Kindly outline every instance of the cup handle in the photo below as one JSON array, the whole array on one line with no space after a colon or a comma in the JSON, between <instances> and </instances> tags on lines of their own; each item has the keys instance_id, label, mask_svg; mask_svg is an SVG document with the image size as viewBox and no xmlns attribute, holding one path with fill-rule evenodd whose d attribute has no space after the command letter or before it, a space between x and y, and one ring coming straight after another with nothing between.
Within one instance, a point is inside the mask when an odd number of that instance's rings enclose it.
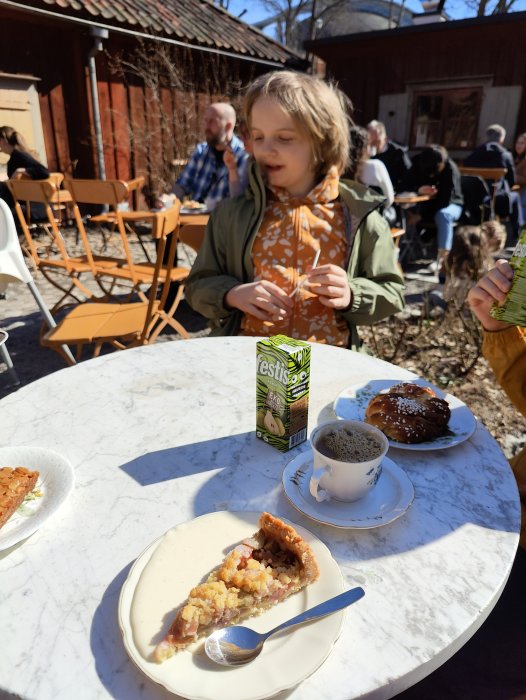
<instances>
[{"instance_id":1,"label":"cup handle","mask_svg":"<svg viewBox=\"0 0 526 700\"><path fill-rule=\"evenodd\" d=\"M309 486L310 494L315 498L317 502L321 502L325 501L330 500L330 495L324 490L319 488L319 482L323 475L329 471L328 467L321 467L321 468L313 470L310 480Z\"/></svg>"}]
</instances>

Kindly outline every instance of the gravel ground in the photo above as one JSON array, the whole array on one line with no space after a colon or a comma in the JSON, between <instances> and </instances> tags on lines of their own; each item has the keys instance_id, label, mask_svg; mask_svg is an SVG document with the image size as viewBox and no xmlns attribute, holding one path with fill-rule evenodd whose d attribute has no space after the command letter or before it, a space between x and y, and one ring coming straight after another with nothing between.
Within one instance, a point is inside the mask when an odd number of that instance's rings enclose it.
<instances>
[{"instance_id":1,"label":"gravel ground","mask_svg":"<svg viewBox=\"0 0 526 700\"><path fill-rule=\"evenodd\" d=\"M0 297L0 328L8 333L7 347L20 382L19 387L14 384L5 364L0 361L0 398L40 378L65 367L65 362L55 351L40 346L39 339L43 319L36 302L27 285L21 284L12 284L7 288L4 299ZM192 338L208 334L205 319L193 312L183 300L175 316L188 331ZM107 233L103 236L99 229L88 229L89 238L94 250L105 255L120 255L116 236L109 239ZM50 309L62 295L39 271L35 271L29 266L38 290ZM179 254L179 265L186 267L190 267L195 255L191 249L181 244ZM77 243L74 230L69 229L64 233L70 254L82 253ZM180 336L171 329L165 329L156 342L167 342L181 340ZM93 292L101 293L99 287L85 275L82 280ZM131 246L134 257L143 255L138 242L131 238ZM150 255L154 254L153 244L143 234L143 240L150 249ZM117 293L127 291L125 286L116 287ZM85 360L89 357L89 351L85 350ZM103 352L113 352L109 346Z\"/></svg>"}]
</instances>

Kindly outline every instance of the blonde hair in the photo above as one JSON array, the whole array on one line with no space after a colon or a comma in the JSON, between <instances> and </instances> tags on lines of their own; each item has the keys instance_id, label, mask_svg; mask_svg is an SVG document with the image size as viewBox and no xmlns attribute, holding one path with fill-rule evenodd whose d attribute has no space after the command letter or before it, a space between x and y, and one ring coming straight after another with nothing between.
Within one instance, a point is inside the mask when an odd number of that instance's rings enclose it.
<instances>
[{"instance_id":1,"label":"blonde hair","mask_svg":"<svg viewBox=\"0 0 526 700\"><path fill-rule=\"evenodd\" d=\"M318 176L325 175L332 166L336 166L340 174L347 168L349 161L349 131L352 121L348 113L352 110L352 103L337 87L311 75L289 71L276 71L258 77L246 90L244 102L244 113L246 122L251 126L251 112L256 101L261 97L267 97L275 101L284 111L290 115L300 129L308 135L312 145L314 167Z\"/></svg>"}]
</instances>

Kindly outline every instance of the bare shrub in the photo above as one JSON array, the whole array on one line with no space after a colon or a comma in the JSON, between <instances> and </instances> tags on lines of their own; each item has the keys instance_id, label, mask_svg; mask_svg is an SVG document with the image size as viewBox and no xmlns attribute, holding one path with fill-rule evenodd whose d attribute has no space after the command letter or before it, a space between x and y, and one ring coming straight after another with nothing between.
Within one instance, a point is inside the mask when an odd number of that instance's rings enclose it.
<instances>
[{"instance_id":1,"label":"bare shrub","mask_svg":"<svg viewBox=\"0 0 526 700\"><path fill-rule=\"evenodd\" d=\"M110 70L126 85L128 98L128 114L124 115L128 128L133 162L131 169L135 175L144 175L146 179L144 194L150 206L161 193L170 191L182 165L202 138L201 123L205 109L213 101L237 102L242 88L253 76L253 68L245 66L243 76L239 63L222 55L194 51L153 41L139 40L135 51L108 56Z\"/></svg>"}]
</instances>

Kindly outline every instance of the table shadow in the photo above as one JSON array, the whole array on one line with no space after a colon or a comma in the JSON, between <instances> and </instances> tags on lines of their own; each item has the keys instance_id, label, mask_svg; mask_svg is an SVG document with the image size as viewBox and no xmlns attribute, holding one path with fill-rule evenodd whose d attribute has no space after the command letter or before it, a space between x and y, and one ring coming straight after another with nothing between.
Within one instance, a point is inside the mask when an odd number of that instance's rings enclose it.
<instances>
[{"instance_id":1,"label":"table shadow","mask_svg":"<svg viewBox=\"0 0 526 700\"><path fill-rule=\"evenodd\" d=\"M391 523L369 529L343 529L315 521L297 509L285 496L282 485L282 474L287 464L298 455L310 449L308 441L276 458L276 449L256 438L255 430L144 454L120 467L143 486L170 481L191 475L202 475L201 484L197 492L191 491L193 517L216 511L269 511L302 525L316 534L324 541L330 540L334 555L351 561L391 556L422 547L468 525L474 525L499 532L513 532L512 523L519 518L518 503L508 498L510 486L504 487L504 481L514 478L502 470L502 453L494 440L468 441L447 450L419 452L391 450L388 455L400 468L404 469L414 485L415 499L407 512ZM321 408L316 418L318 423L334 418L332 403ZM463 465L481 458L484 452L485 470L466 472ZM185 485L182 481L176 498L186 499ZM463 493L462 505L450 497L456 492ZM487 499L480 499L480 494L486 494ZM449 500L442 498L448 492Z\"/></svg>"}]
</instances>

